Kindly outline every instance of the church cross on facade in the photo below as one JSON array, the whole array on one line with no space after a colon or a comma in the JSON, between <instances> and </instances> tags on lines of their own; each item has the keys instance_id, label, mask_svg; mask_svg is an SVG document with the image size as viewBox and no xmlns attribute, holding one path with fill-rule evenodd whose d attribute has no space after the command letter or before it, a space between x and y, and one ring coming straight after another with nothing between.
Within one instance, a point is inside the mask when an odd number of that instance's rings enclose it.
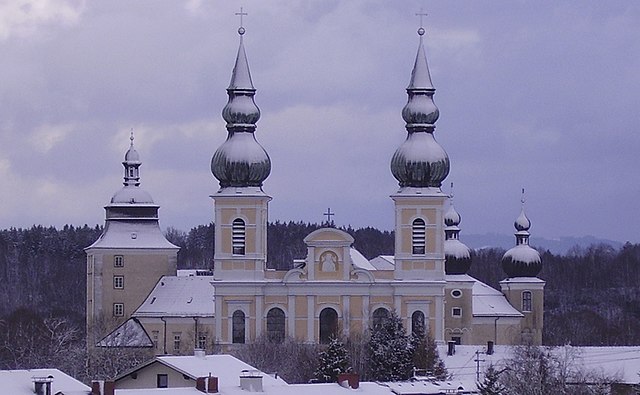
<instances>
[{"instance_id":1,"label":"church cross on facade","mask_svg":"<svg viewBox=\"0 0 640 395\"><path fill-rule=\"evenodd\" d=\"M329 225L331 225L333 224L333 220L330 218L336 214L334 213L332 213L330 208L329 208L326 210L328 211L322 214L327 217L327 221L325 222Z\"/></svg>"}]
</instances>

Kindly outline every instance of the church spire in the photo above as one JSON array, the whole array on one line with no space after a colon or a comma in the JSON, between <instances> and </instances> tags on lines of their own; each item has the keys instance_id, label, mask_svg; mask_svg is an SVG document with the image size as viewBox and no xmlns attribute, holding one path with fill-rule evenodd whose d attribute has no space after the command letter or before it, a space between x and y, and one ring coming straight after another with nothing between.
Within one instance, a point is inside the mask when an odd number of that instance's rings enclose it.
<instances>
[{"instance_id":1,"label":"church spire","mask_svg":"<svg viewBox=\"0 0 640 395\"><path fill-rule=\"evenodd\" d=\"M270 158L264 149L256 140L254 135L256 124L260 117L260 111L254 101L254 97L256 90L253 85L243 41L243 37L246 31L242 24L241 18L241 25L238 30L240 41L229 87L227 89L229 100L222 113L228 133L227 139L216 151L211 162L211 169L213 174L219 181L221 188L232 187L261 187L264 181L270 173L271 165ZM241 9L239 16L246 15Z\"/></svg>"},{"instance_id":2,"label":"church spire","mask_svg":"<svg viewBox=\"0 0 640 395\"><path fill-rule=\"evenodd\" d=\"M418 29L419 45L410 81L407 89L408 101L402 111L402 116L406 123L407 137L404 143L394 153L391 163L391 171L401 187L429 187L440 188L442 182L449 173L449 158L445 151L436 141L433 135L435 124L439 116L439 111L433 100L435 92L431 79L424 49L423 38L425 30L422 26ZM425 14L417 14L421 16Z\"/></svg>"},{"instance_id":3,"label":"church spire","mask_svg":"<svg viewBox=\"0 0 640 395\"><path fill-rule=\"evenodd\" d=\"M525 212L525 191L523 187L521 199L521 212L514 222L516 242L516 246L507 251L503 256L502 261L503 269L508 277L536 277L542 269L542 263L539 253L529 245L529 240L531 223Z\"/></svg>"},{"instance_id":4,"label":"church spire","mask_svg":"<svg viewBox=\"0 0 640 395\"><path fill-rule=\"evenodd\" d=\"M445 234L444 250L445 252L445 270L446 274L466 274L470 267L472 262L471 250L464 244L459 239L461 216L455 209L453 202L453 183L451 183L451 192L449 196L449 210L444 214Z\"/></svg>"}]
</instances>

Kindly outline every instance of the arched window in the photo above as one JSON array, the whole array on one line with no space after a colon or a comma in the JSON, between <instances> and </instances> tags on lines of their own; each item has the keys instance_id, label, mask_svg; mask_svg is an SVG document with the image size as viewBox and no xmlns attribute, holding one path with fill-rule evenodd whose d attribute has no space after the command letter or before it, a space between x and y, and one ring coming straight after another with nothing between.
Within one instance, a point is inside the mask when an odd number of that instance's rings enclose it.
<instances>
[{"instance_id":1,"label":"arched window","mask_svg":"<svg viewBox=\"0 0 640 395\"><path fill-rule=\"evenodd\" d=\"M522 294L522 311L527 312L531 312L532 310L532 293L529 291L523 291Z\"/></svg>"},{"instance_id":2,"label":"arched window","mask_svg":"<svg viewBox=\"0 0 640 395\"><path fill-rule=\"evenodd\" d=\"M267 335L269 340L276 342L283 342L285 335L285 314L283 310L279 308L273 308L268 311L267 316Z\"/></svg>"},{"instance_id":3,"label":"arched window","mask_svg":"<svg viewBox=\"0 0 640 395\"><path fill-rule=\"evenodd\" d=\"M236 343L241 344L245 343L245 313L241 310L237 310L233 313L232 320L232 343Z\"/></svg>"},{"instance_id":4,"label":"arched window","mask_svg":"<svg viewBox=\"0 0 640 395\"><path fill-rule=\"evenodd\" d=\"M376 329L380 328L383 324L385 320L389 319L389 312L386 308L380 307L373 312L372 321L372 326L375 330Z\"/></svg>"},{"instance_id":5,"label":"arched window","mask_svg":"<svg viewBox=\"0 0 640 395\"><path fill-rule=\"evenodd\" d=\"M245 223L241 218L236 218L232 224L232 249L234 255L245 255Z\"/></svg>"},{"instance_id":6,"label":"arched window","mask_svg":"<svg viewBox=\"0 0 640 395\"><path fill-rule=\"evenodd\" d=\"M325 308L320 312L319 319L320 334L319 339L321 344L328 344L331 338L337 336L338 328L338 315L336 311L332 308Z\"/></svg>"},{"instance_id":7,"label":"arched window","mask_svg":"<svg viewBox=\"0 0 640 395\"><path fill-rule=\"evenodd\" d=\"M420 336L424 336L426 333L425 316L423 312L418 310L412 314L411 329L413 334Z\"/></svg>"},{"instance_id":8,"label":"arched window","mask_svg":"<svg viewBox=\"0 0 640 395\"><path fill-rule=\"evenodd\" d=\"M412 254L425 254L426 248L426 225L424 220L420 218L413 220L412 227Z\"/></svg>"}]
</instances>

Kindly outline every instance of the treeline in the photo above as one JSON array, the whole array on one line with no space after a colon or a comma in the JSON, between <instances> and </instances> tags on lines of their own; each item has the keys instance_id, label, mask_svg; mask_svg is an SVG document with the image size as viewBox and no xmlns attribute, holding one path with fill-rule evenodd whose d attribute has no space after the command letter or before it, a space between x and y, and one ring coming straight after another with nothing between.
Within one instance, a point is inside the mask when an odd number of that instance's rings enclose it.
<instances>
[{"instance_id":1,"label":"treeline","mask_svg":"<svg viewBox=\"0 0 640 395\"><path fill-rule=\"evenodd\" d=\"M540 277L546 281L544 343L551 345L571 343L575 345L640 345L640 245L628 243L618 250L606 245L596 245L583 249L575 248L565 255L554 255L547 251L541 251L543 267ZM37 226L27 229L9 229L0 231L0 310L0 322L20 308L32 311L45 318L66 318L84 331L86 288L86 260L84 249L95 241L103 230L101 226L66 226L61 229ZM294 260L305 258L306 250L303 238L323 225L298 222L276 222L268 224L268 266L280 270L291 268ZM197 226L187 232L169 228L166 233L169 240L181 247L178 257L178 268L211 268L213 260L213 224ZM382 254L393 254L394 233L371 228L345 229L355 238L354 246L369 259ZM504 249L484 249L476 251L469 274L498 289L504 274L500 263Z\"/></svg>"}]
</instances>

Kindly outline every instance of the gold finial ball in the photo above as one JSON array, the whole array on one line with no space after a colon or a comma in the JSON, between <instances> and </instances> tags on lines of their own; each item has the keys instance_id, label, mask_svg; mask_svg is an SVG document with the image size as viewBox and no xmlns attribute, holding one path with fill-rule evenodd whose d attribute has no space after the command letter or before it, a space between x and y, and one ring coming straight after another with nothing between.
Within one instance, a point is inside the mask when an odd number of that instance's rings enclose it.
<instances>
[{"instance_id":1,"label":"gold finial ball","mask_svg":"<svg viewBox=\"0 0 640 395\"><path fill-rule=\"evenodd\" d=\"M246 30L245 29L244 27L239 27L238 31L239 35L244 35Z\"/></svg>"},{"instance_id":2,"label":"gold finial ball","mask_svg":"<svg viewBox=\"0 0 640 395\"><path fill-rule=\"evenodd\" d=\"M425 33L425 29L422 27L420 27L417 31L420 36L423 36Z\"/></svg>"}]
</instances>

